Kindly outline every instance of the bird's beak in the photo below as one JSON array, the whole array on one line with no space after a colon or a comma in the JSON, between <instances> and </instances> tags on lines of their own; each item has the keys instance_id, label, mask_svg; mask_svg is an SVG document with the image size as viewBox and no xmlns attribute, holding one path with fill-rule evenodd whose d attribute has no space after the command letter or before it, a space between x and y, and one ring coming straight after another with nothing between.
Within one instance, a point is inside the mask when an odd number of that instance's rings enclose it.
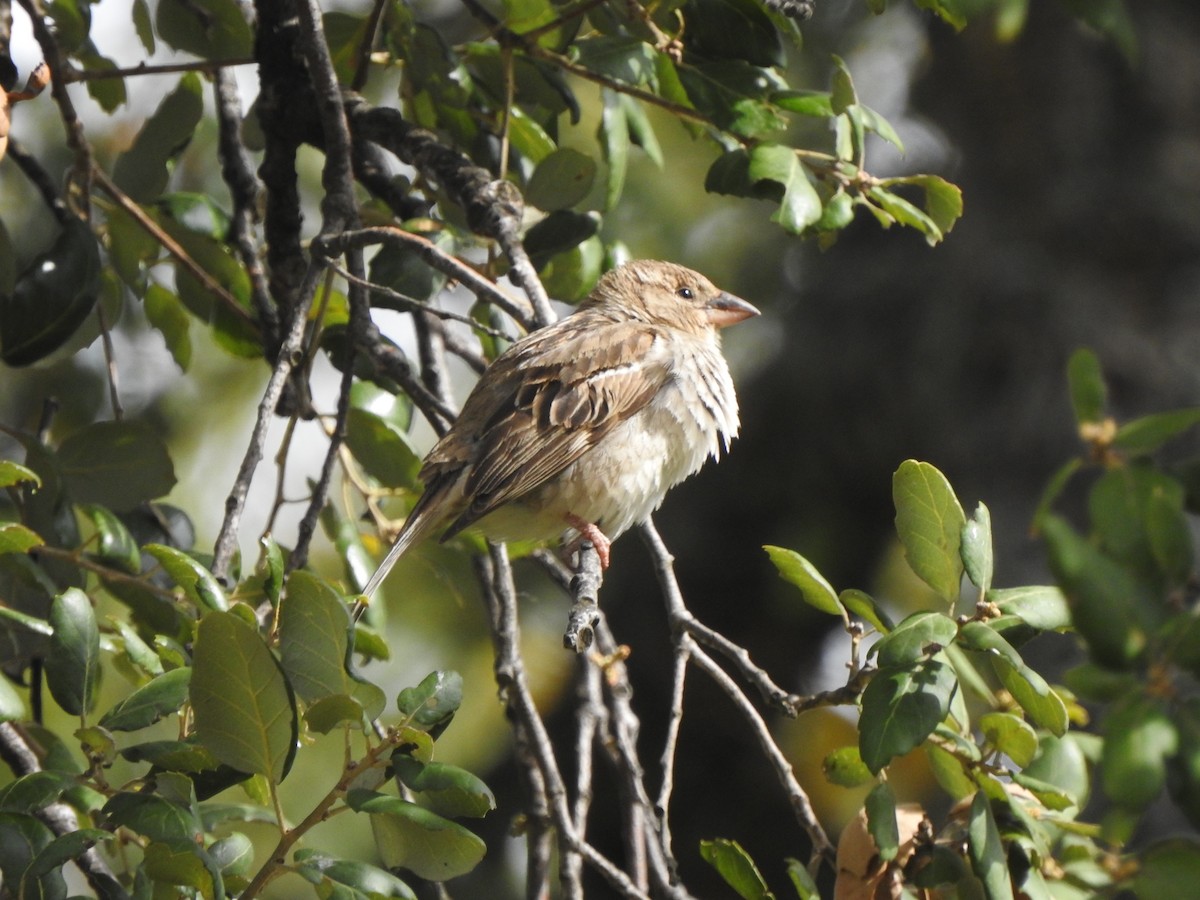
<instances>
[{"instance_id":1,"label":"bird's beak","mask_svg":"<svg viewBox=\"0 0 1200 900\"><path fill-rule=\"evenodd\" d=\"M709 322L718 329L730 326L751 317L760 315L759 310L752 305L741 299L726 292L721 292L707 304L705 309Z\"/></svg>"}]
</instances>

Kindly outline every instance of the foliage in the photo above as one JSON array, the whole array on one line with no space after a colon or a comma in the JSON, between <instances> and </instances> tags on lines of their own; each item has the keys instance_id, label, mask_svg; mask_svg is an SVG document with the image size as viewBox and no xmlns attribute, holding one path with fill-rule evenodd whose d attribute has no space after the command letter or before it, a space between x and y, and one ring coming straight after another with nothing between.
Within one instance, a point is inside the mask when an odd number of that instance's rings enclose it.
<instances>
[{"instance_id":1,"label":"foliage","mask_svg":"<svg viewBox=\"0 0 1200 900\"><path fill-rule=\"evenodd\" d=\"M930 464L908 460L894 474L896 531L910 567L938 598L935 605L889 625L864 591L836 593L810 563L792 551L767 548L781 573L815 609L841 617L851 639L850 680L868 682L857 699L858 743L832 752L824 767L831 782L848 788L874 783L859 819L844 831L838 853L839 883L865 897L877 890L1042 898L1080 896L1130 890L1137 896L1184 895L1200 866L1200 842L1173 838L1145 847L1129 847L1140 823L1165 794L1194 826L1200 823L1200 767L1196 763L1196 690L1195 543L1186 515L1200 504L1195 491L1196 463L1165 467L1151 455L1200 421L1195 408L1157 414L1119 424L1107 415L1105 385L1095 356L1082 349L1069 362L1070 388L1084 451L1053 477L1035 521L1058 585L994 588L990 515L981 502L969 518L945 477ZM919 749L951 806L946 816L935 816L926 805L897 805L891 786L894 761ZM1021 654L1040 634L1073 633L1088 656L1052 685ZM1082 533L1054 508L1071 485L1086 478L1088 520ZM746 884L744 851L724 848L720 870L731 885ZM961 613L960 583L965 573L971 589ZM744 897L766 898L766 888L739 889ZM873 633L879 637L863 655L858 648Z\"/></svg>"}]
</instances>

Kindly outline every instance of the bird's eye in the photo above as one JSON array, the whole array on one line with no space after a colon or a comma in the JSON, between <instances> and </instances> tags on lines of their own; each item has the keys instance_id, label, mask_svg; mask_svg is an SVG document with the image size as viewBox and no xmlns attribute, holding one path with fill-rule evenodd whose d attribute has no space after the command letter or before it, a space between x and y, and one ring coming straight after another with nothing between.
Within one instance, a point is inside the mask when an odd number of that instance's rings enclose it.
<instances>
[{"instance_id":1,"label":"bird's eye","mask_svg":"<svg viewBox=\"0 0 1200 900\"><path fill-rule=\"evenodd\" d=\"M691 300L694 296L692 289L687 287L681 287L676 292L678 296L686 300Z\"/></svg>"}]
</instances>

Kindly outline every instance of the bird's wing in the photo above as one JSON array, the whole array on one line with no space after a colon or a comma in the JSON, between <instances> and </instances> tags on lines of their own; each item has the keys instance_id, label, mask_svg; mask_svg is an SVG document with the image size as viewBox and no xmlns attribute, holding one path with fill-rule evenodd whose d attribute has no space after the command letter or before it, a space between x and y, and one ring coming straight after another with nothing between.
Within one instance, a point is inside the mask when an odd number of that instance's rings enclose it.
<instances>
[{"instance_id":1,"label":"bird's wing","mask_svg":"<svg viewBox=\"0 0 1200 900\"><path fill-rule=\"evenodd\" d=\"M672 375L659 328L635 322L615 323L577 314L542 332L537 340L523 344L519 352L496 360L494 378L486 378L463 406L460 438L442 454L436 446L425 467L433 482L448 469L465 475L464 494L465 508L446 533L451 536L506 502L518 498L550 480L606 436L616 426L643 408Z\"/></svg>"}]
</instances>

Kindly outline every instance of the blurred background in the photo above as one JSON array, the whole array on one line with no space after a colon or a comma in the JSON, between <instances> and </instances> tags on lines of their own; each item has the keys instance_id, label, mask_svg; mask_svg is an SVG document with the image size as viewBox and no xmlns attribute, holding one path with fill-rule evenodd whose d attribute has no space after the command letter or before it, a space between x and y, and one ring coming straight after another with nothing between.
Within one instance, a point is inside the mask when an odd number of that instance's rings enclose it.
<instances>
[{"instance_id":1,"label":"blurred background","mask_svg":"<svg viewBox=\"0 0 1200 900\"><path fill-rule=\"evenodd\" d=\"M849 640L778 579L761 545L789 546L814 561L836 588L866 588L902 615L928 600L904 573L892 534L891 474L906 457L929 461L945 472L969 511L980 499L990 507L996 536L998 587L1047 581L1041 550L1027 531L1039 494L1053 471L1077 449L1063 370L1073 349L1091 346L1103 363L1118 418L1198 404L1200 379L1200 7L1191 0L1144 0L1130 5L1138 47L1132 53L1082 26L1062 2L1035 0L1021 33L1003 42L986 20L960 32L903 3L875 18L862 5L820 0L790 60L812 88L827 88L830 53L847 59L861 99L893 122L908 151L873 145L866 166L875 175L933 171L963 187L966 213L944 244L932 249L917 235L861 218L824 251L770 224L770 205L704 194L703 177L716 152L669 121L655 119L668 163L662 171L638 154L621 208L606 220L606 239L624 241L634 256L668 258L694 267L763 310L763 317L725 333L742 405L743 432L729 457L674 491L656 519L695 615L741 644L786 687L805 694L842 684ZM509 739L491 679L490 646L478 596L458 550L434 548L405 560L389 587L393 679L411 685L432 668L458 668L467 680L468 705L439 746L487 780L501 806L481 827L491 849L483 867L452 887L456 898L502 897L519 873L520 843L507 837L521 794L507 755ZM266 372L198 341L191 372L183 377L137 308L127 308L119 324L118 349L126 408L169 434L180 482L171 500L194 514L199 548L209 548ZM807 856L807 841L730 704L697 673L689 681L672 823L688 883L713 886L694 847L701 838L735 837L775 884L784 885L783 858ZM602 596L617 638L627 645L646 762L654 762L663 736L671 660L663 609L637 535L618 542ZM0 424L32 430L44 397L57 396L61 431L109 414L97 346L32 370L0 370ZM558 644L566 605L529 565L520 565L529 661L558 738L570 741L572 660ZM850 722L824 710L774 724L827 829L836 835L862 795L826 784L819 771L823 755L855 738ZM22 260L44 246L54 224L11 161L0 162L0 215ZM130 127L174 82L131 81L131 118L89 115L88 134L101 154L120 152L132 138ZM58 173L68 162L50 104L20 106L12 132ZM212 132L201 132L183 159L175 184L213 190ZM619 826L602 791L592 835L602 850L619 853ZM260 518L245 525L248 554L275 486L265 474L255 482ZM314 439L311 458L293 463L293 496L299 496L324 447ZM899 799L913 799L929 775L915 757ZM339 822L331 844L368 839ZM313 563L333 575L338 565L329 551ZM28 45L17 59L24 76L35 57ZM428 15L459 15L457 7L428 7ZM1071 643L1066 639L1041 655L1058 658Z\"/></svg>"}]
</instances>

